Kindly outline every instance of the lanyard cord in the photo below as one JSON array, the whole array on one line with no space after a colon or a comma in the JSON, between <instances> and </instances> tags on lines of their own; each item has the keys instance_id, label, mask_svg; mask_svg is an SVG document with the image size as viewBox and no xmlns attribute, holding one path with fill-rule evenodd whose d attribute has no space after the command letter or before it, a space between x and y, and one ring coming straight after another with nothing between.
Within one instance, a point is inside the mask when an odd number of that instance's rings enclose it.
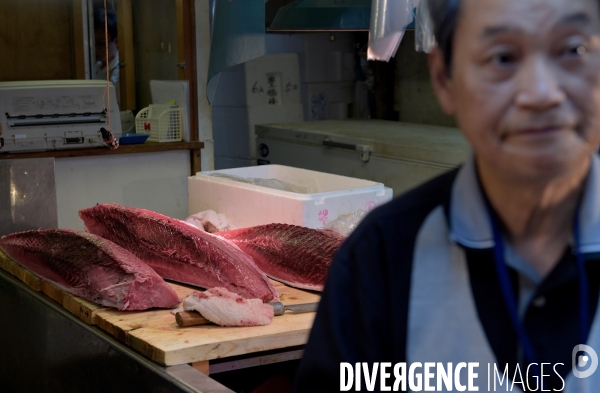
<instances>
[{"instance_id":1,"label":"lanyard cord","mask_svg":"<svg viewBox=\"0 0 600 393\"><path fill-rule=\"evenodd\" d=\"M587 275L585 264L585 260L580 249L580 229L578 216L576 215L574 227L575 252L577 263L580 283L579 287L580 305L580 330L581 342L582 344L586 343L589 335L589 291Z\"/></svg>"},{"instance_id":2,"label":"lanyard cord","mask_svg":"<svg viewBox=\"0 0 600 393\"><path fill-rule=\"evenodd\" d=\"M529 364L536 363L538 364L532 366L536 375L540 376L539 365L536 360L535 353L524 326L519 317L517 302L505 261L504 252L504 244L499 226L496 218L491 208L488 203L487 207L493 233L494 241L494 261L503 297L509 312L511 321L516 333L524 353L525 359ZM581 343L587 342L589 331L589 310L588 285L587 274L585 268L585 261L580 249L580 233L578 213L576 213L573 232L575 247L575 254L578 266L579 286L580 337Z\"/></svg>"}]
</instances>

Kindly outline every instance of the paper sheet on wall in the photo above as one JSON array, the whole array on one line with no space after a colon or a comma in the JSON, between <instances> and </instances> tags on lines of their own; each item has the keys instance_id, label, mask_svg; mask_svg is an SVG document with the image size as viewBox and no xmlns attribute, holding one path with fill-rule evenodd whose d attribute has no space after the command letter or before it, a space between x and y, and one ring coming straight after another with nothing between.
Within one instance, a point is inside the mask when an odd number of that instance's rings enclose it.
<instances>
[{"instance_id":1,"label":"paper sheet on wall","mask_svg":"<svg viewBox=\"0 0 600 393\"><path fill-rule=\"evenodd\" d=\"M172 100L182 109L183 125L183 141L190 141L190 135L189 104L189 85L188 81L176 80L151 80L150 83L151 95L153 104L166 104Z\"/></svg>"}]
</instances>

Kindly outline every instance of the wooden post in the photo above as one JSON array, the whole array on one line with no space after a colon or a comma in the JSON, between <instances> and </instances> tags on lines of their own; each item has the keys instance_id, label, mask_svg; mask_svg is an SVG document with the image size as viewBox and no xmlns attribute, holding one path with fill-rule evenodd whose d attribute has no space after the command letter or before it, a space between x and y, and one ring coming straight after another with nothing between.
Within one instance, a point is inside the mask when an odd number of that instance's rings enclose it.
<instances>
[{"instance_id":1,"label":"wooden post","mask_svg":"<svg viewBox=\"0 0 600 393\"><path fill-rule=\"evenodd\" d=\"M177 40L178 72L178 79L189 81L189 113L190 141L198 141L198 95L196 69L196 42L195 19L195 9L194 0L176 0ZM190 150L190 175L194 175L200 171L200 149Z\"/></svg>"},{"instance_id":2,"label":"wooden post","mask_svg":"<svg viewBox=\"0 0 600 393\"><path fill-rule=\"evenodd\" d=\"M200 149L191 149L190 152L191 158L191 162L190 175L193 176L198 172L202 171L201 170Z\"/></svg>"},{"instance_id":3,"label":"wooden post","mask_svg":"<svg viewBox=\"0 0 600 393\"><path fill-rule=\"evenodd\" d=\"M195 8L194 0L176 0L177 39L178 63L183 66L178 68L178 76L180 80L185 80L189 81L190 127L190 141L198 141L198 106L196 66L196 53Z\"/></svg>"},{"instance_id":4,"label":"wooden post","mask_svg":"<svg viewBox=\"0 0 600 393\"><path fill-rule=\"evenodd\" d=\"M117 18L118 40L120 67L120 110L132 110L136 109L135 72L134 48L133 39L132 0L117 0Z\"/></svg>"},{"instance_id":5,"label":"wooden post","mask_svg":"<svg viewBox=\"0 0 600 393\"><path fill-rule=\"evenodd\" d=\"M209 374L209 361L207 360L205 361L201 361L192 363L191 366L204 374L208 376Z\"/></svg>"},{"instance_id":6,"label":"wooden post","mask_svg":"<svg viewBox=\"0 0 600 393\"><path fill-rule=\"evenodd\" d=\"M82 0L73 0L72 3L73 36L73 54L75 79L86 79L84 44L83 17L85 17L83 14Z\"/></svg>"}]
</instances>

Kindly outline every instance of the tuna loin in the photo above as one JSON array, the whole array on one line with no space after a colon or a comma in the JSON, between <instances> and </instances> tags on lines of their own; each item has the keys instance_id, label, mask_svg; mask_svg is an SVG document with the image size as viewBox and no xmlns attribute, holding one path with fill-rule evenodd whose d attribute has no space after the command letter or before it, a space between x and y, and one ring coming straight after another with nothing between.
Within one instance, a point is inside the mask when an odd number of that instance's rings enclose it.
<instances>
[{"instance_id":1,"label":"tuna loin","mask_svg":"<svg viewBox=\"0 0 600 393\"><path fill-rule=\"evenodd\" d=\"M207 288L223 287L248 299L257 298L267 302L278 298L278 294L269 279L257 267L252 259L231 242L201 230L183 221L171 218L148 210L126 207L115 204L103 204L78 212L88 231L108 239L128 249L151 267L164 278Z\"/></svg>"},{"instance_id":2,"label":"tuna loin","mask_svg":"<svg viewBox=\"0 0 600 393\"><path fill-rule=\"evenodd\" d=\"M69 230L35 230L8 235L0 238L0 246L10 257L42 278L54 284L66 292L103 305L117 308L121 310L142 310L153 307L173 308L177 306L181 301L171 287L151 268L130 252L107 240L89 233Z\"/></svg>"},{"instance_id":3,"label":"tuna loin","mask_svg":"<svg viewBox=\"0 0 600 393\"><path fill-rule=\"evenodd\" d=\"M272 278L292 286L299 288L322 291L328 269L335 253L341 245L345 238L341 235L332 231L311 229L299 226L284 224L270 224L218 233L216 235L230 240L252 257L259 268Z\"/></svg>"},{"instance_id":4,"label":"tuna loin","mask_svg":"<svg viewBox=\"0 0 600 393\"><path fill-rule=\"evenodd\" d=\"M272 306L265 304L259 299L244 299L238 295L220 287L216 287L203 292L194 292L187 298L183 301L183 307L185 311L196 310L205 318L216 324L223 326L250 326L267 325L271 323L274 316L274 310Z\"/></svg>"}]
</instances>

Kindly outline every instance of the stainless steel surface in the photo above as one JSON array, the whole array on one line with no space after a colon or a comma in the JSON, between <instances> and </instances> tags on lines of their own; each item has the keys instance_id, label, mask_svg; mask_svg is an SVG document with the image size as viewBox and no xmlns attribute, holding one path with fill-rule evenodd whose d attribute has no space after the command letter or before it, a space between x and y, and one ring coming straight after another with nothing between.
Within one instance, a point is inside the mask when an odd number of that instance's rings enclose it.
<instances>
[{"instance_id":1,"label":"stainless steel surface","mask_svg":"<svg viewBox=\"0 0 600 393\"><path fill-rule=\"evenodd\" d=\"M0 236L15 232L36 229L53 229L58 227L54 158L39 158L37 159L20 159L0 160Z\"/></svg>"},{"instance_id":2,"label":"stainless steel surface","mask_svg":"<svg viewBox=\"0 0 600 393\"><path fill-rule=\"evenodd\" d=\"M280 302L269 302L268 304L273 307L274 311L274 315L277 316L283 315L285 311L285 306Z\"/></svg>"},{"instance_id":3,"label":"stainless steel surface","mask_svg":"<svg viewBox=\"0 0 600 393\"><path fill-rule=\"evenodd\" d=\"M209 393L229 393L233 391L225 387L216 381L210 378L201 372L189 365L179 365L177 366L166 367L166 372L170 375L198 392Z\"/></svg>"},{"instance_id":4,"label":"stainless steel surface","mask_svg":"<svg viewBox=\"0 0 600 393\"><path fill-rule=\"evenodd\" d=\"M0 269L0 349L0 379L3 391L10 392L184 392L224 393L232 391L188 365L173 367L163 367L137 354L97 328L86 324L74 317L44 295L33 291L15 278Z\"/></svg>"},{"instance_id":5,"label":"stainless steel surface","mask_svg":"<svg viewBox=\"0 0 600 393\"><path fill-rule=\"evenodd\" d=\"M312 312L316 312L318 307L319 303L304 303L306 304L301 304L289 305L285 306L285 310L291 312L295 314Z\"/></svg>"},{"instance_id":6,"label":"stainless steel surface","mask_svg":"<svg viewBox=\"0 0 600 393\"><path fill-rule=\"evenodd\" d=\"M270 302L266 303L273 307L275 316L281 316L287 311L298 314L299 313L316 312L318 307L318 303L310 303L289 305L285 305L281 302Z\"/></svg>"}]
</instances>

